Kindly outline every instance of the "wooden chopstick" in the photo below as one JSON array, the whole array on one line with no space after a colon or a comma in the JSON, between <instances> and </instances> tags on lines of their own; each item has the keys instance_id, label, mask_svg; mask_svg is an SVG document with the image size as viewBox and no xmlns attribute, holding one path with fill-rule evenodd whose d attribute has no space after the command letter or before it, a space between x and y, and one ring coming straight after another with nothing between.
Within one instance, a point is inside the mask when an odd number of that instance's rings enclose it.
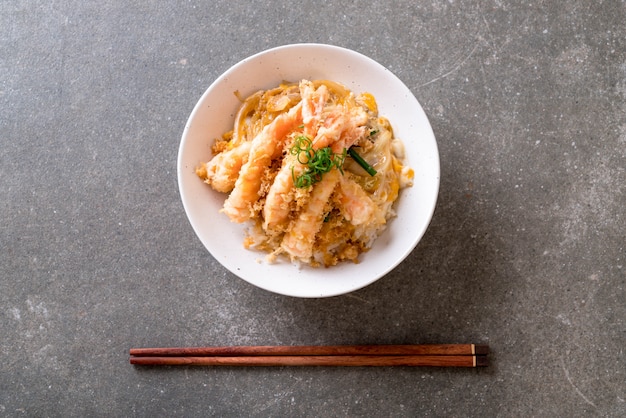
<instances>
[{"instance_id":1,"label":"wooden chopstick","mask_svg":"<svg viewBox=\"0 0 626 418\"><path fill-rule=\"evenodd\" d=\"M464 344L432 344L428 345L367 345L293 346L229 346L195 347L145 348L130 348L130 356L157 356L161 357L174 356L189 356L193 357L212 356L253 356L260 355L264 356L281 355L297 356L304 355L310 356L333 355L485 355L489 353L488 345Z\"/></svg>"},{"instance_id":2,"label":"wooden chopstick","mask_svg":"<svg viewBox=\"0 0 626 418\"><path fill-rule=\"evenodd\" d=\"M191 357L131 357L130 363L137 365L177 365L200 366L423 366L446 367L482 367L487 366L486 356L460 356L448 355L444 356L420 355L407 356L395 355L361 355L351 356L347 355L313 356L302 355L294 356L285 356L274 355L270 356L233 356Z\"/></svg>"},{"instance_id":3,"label":"wooden chopstick","mask_svg":"<svg viewBox=\"0 0 626 418\"><path fill-rule=\"evenodd\" d=\"M134 348L130 350L130 363L137 365L178 365L211 366L227 365L232 366L424 366L447 367L483 367L488 365L487 355L489 351L488 345L462 344L444 344L442 345L356 345L334 346L244 346L145 348Z\"/></svg>"}]
</instances>

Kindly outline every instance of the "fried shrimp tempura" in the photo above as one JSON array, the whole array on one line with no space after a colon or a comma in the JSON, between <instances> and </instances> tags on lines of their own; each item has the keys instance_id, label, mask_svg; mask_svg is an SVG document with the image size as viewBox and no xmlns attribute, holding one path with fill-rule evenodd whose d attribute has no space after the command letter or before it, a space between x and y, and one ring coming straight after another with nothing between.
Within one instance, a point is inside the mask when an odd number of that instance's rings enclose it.
<instances>
[{"instance_id":1,"label":"fried shrimp tempura","mask_svg":"<svg viewBox=\"0 0 626 418\"><path fill-rule=\"evenodd\" d=\"M401 188L412 186L413 170L404 163L404 152L400 140L394 137L390 122L378 114L378 107L373 96L367 92L356 96L339 83L326 80L303 80L299 83L284 83L273 89L257 92L243 100L232 131L226 132L214 147L215 156L196 170L197 174L216 191L228 194L222 210L232 222L248 224L250 228L244 242L245 247L266 252L268 261L273 262L282 256L296 263L328 267L346 260L357 262L360 254L367 251L395 214L393 206Z\"/></svg>"}]
</instances>

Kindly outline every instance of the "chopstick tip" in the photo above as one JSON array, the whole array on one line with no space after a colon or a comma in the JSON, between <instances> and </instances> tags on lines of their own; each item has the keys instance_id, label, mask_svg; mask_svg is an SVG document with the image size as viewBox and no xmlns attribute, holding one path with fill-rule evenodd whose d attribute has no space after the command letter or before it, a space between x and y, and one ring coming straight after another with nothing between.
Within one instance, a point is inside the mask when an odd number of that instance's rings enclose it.
<instances>
[{"instance_id":1,"label":"chopstick tip","mask_svg":"<svg viewBox=\"0 0 626 418\"><path fill-rule=\"evenodd\" d=\"M489 359L485 356L476 356L475 359L475 366L478 367L487 367L489 363L488 360Z\"/></svg>"},{"instance_id":2,"label":"chopstick tip","mask_svg":"<svg viewBox=\"0 0 626 418\"><path fill-rule=\"evenodd\" d=\"M477 355L485 355L489 354L489 346L485 344L475 344L474 347L474 354Z\"/></svg>"}]
</instances>

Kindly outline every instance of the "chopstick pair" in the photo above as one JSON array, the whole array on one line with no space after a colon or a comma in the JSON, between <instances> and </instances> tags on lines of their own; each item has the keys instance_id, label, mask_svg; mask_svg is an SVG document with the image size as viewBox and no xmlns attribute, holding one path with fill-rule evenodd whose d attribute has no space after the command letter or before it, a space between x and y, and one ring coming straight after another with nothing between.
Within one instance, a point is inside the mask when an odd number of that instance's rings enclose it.
<instances>
[{"instance_id":1,"label":"chopstick pair","mask_svg":"<svg viewBox=\"0 0 626 418\"><path fill-rule=\"evenodd\" d=\"M487 355L490 349L487 345L473 344L431 344L427 345L345 345L323 346L232 346L164 348L130 348L130 363L136 365L180 365L203 366L413 366L454 367L484 367L488 365Z\"/></svg>"}]
</instances>

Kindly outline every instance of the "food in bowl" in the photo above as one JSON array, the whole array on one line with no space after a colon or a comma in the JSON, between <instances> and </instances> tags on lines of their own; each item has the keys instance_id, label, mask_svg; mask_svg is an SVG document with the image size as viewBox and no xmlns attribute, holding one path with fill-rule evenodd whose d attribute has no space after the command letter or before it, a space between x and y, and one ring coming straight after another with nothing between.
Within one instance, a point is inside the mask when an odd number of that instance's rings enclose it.
<instances>
[{"instance_id":1,"label":"food in bowl","mask_svg":"<svg viewBox=\"0 0 626 418\"><path fill-rule=\"evenodd\" d=\"M329 267L345 261L358 262L359 255L369 250L395 214L393 206L401 189L412 186L414 172L406 163L403 143L393 133L390 122L379 113L375 97L365 92L356 95L340 83L327 80L303 80L297 83L284 82L272 89L261 90L243 99L232 128L216 140L212 148L214 156L197 168L196 174L215 190L228 195L221 210L232 222L250 224L243 242L246 248L265 252L270 263L285 255L294 263Z\"/></svg>"}]
</instances>

